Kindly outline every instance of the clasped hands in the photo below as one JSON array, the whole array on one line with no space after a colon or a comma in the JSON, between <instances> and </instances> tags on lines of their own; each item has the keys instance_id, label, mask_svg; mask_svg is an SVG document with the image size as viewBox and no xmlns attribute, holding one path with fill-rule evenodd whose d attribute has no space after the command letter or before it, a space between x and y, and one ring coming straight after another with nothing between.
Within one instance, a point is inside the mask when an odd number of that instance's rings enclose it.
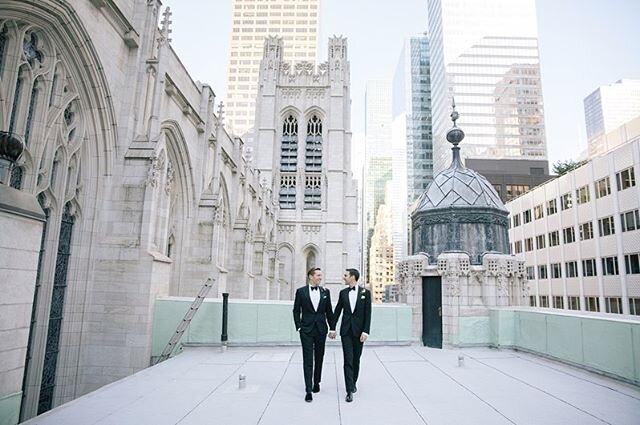
<instances>
[{"instance_id":1,"label":"clasped hands","mask_svg":"<svg viewBox=\"0 0 640 425\"><path fill-rule=\"evenodd\" d=\"M335 339L336 337L336 331L329 331L328 337L331 339ZM366 333L362 333L360 337L360 340L361 342L365 342L366 341L368 336Z\"/></svg>"}]
</instances>

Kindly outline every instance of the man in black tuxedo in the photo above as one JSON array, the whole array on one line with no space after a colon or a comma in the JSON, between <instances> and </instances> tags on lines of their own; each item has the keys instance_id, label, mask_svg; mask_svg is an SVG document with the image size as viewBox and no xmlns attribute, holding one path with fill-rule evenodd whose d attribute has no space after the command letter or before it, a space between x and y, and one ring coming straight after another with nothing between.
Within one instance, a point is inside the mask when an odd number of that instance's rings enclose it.
<instances>
[{"instance_id":1,"label":"man in black tuxedo","mask_svg":"<svg viewBox=\"0 0 640 425\"><path fill-rule=\"evenodd\" d=\"M347 269L343 275L343 280L348 287L340 291L331 326L330 337L335 338L334 330L341 313L344 311L340 330L341 341L343 350L345 387L347 393L346 402L352 402L354 394L357 390L356 384L359 374L361 356L364 343L367 339L370 331L371 311L371 292L357 285L360 274L357 269Z\"/></svg>"},{"instance_id":2,"label":"man in black tuxedo","mask_svg":"<svg viewBox=\"0 0 640 425\"><path fill-rule=\"evenodd\" d=\"M312 392L316 393L320 391L322 368L326 337L328 332L328 326L332 321L332 308L329 290L319 286L322 276L321 268L311 268L307 274L309 284L297 289L293 309L293 316L296 329L299 333L303 352L303 367L305 383L305 402L313 401ZM312 372L313 374L313 387L312 384Z\"/></svg>"}]
</instances>

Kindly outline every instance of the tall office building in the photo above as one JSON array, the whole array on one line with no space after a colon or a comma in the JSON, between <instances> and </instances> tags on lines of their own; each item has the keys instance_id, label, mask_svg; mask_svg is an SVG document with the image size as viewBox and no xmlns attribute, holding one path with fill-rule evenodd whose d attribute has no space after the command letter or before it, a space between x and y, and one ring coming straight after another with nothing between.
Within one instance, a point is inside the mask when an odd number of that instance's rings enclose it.
<instances>
[{"instance_id":1,"label":"tall office building","mask_svg":"<svg viewBox=\"0 0 640 425\"><path fill-rule=\"evenodd\" d=\"M621 125L640 115L640 80L623 79L609 85L600 87L584 99L585 122L586 126L589 155L594 156L606 151L606 146L602 142L602 136L621 126Z\"/></svg>"},{"instance_id":2,"label":"tall office building","mask_svg":"<svg viewBox=\"0 0 640 425\"><path fill-rule=\"evenodd\" d=\"M397 202L393 204L393 231L394 253L398 259L408 255L407 227L408 208L424 190L433 178L433 154L432 139L429 40L426 34L409 38L405 42L394 74L393 85L393 180L394 193L402 195L408 202Z\"/></svg>"},{"instance_id":3,"label":"tall office building","mask_svg":"<svg viewBox=\"0 0 640 425\"><path fill-rule=\"evenodd\" d=\"M365 259L369 258L368 254L379 207L384 202L386 183L392 179L392 149L391 145L392 135L392 111L391 80L372 80L367 82L365 94L365 156L364 179L364 216L363 223L365 223L366 246ZM365 278L368 278L369 265L365 264Z\"/></svg>"},{"instance_id":4,"label":"tall office building","mask_svg":"<svg viewBox=\"0 0 640 425\"><path fill-rule=\"evenodd\" d=\"M253 127L260 62L263 56L264 41L267 36L280 35L284 41L284 62L316 61L318 41L320 9L320 0L233 0L233 10L230 48L225 95L225 124L236 135L243 136Z\"/></svg>"},{"instance_id":5,"label":"tall office building","mask_svg":"<svg viewBox=\"0 0 640 425\"><path fill-rule=\"evenodd\" d=\"M513 186L530 187L547 179L548 168L538 48L535 0L489 0L478 2L459 0L429 0L428 5L431 58L431 76L434 150L434 171L439 172L449 165L450 147L445 139L446 130L451 126L449 115L453 97L460 113L459 125L465 128L467 144L462 152L463 159L474 159L472 168L485 175L504 199L507 192L513 193ZM499 172L504 168L512 168L518 172Z\"/></svg>"}]
</instances>

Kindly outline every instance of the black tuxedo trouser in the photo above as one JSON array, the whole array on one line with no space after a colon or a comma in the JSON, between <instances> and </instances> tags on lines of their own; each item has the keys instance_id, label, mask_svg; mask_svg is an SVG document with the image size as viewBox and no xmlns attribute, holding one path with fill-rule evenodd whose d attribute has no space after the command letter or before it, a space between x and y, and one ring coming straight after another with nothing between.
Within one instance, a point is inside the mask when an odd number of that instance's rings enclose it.
<instances>
[{"instance_id":1,"label":"black tuxedo trouser","mask_svg":"<svg viewBox=\"0 0 640 425\"><path fill-rule=\"evenodd\" d=\"M325 349L326 334L321 334L315 327L311 333L305 333L302 329L299 331L303 355L303 367L305 383L305 392L311 392L313 384L319 384L321 381L322 368Z\"/></svg>"},{"instance_id":2,"label":"black tuxedo trouser","mask_svg":"<svg viewBox=\"0 0 640 425\"><path fill-rule=\"evenodd\" d=\"M350 333L346 335L341 336L341 339L343 351L343 366L345 382L345 390L352 393L358 378L360 366L360 359L364 344L360 340L360 335L356 336Z\"/></svg>"}]
</instances>

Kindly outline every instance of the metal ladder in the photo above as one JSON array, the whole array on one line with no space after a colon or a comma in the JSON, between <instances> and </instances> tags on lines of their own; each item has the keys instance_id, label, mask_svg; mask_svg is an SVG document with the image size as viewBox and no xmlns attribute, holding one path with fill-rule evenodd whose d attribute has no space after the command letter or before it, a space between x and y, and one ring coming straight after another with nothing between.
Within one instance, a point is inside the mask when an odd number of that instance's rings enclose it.
<instances>
[{"instance_id":1,"label":"metal ladder","mask_svg":"<svg viewBox=\"0 0 640 425\"><path fill-rule=\"evenodd\" d=\"M169 358L196 313L213 285L214 278L209 277L201 289L172 336L160 355L154 358L152 358L151 365L157 364Z\"/></svg>"}]
</instances>

